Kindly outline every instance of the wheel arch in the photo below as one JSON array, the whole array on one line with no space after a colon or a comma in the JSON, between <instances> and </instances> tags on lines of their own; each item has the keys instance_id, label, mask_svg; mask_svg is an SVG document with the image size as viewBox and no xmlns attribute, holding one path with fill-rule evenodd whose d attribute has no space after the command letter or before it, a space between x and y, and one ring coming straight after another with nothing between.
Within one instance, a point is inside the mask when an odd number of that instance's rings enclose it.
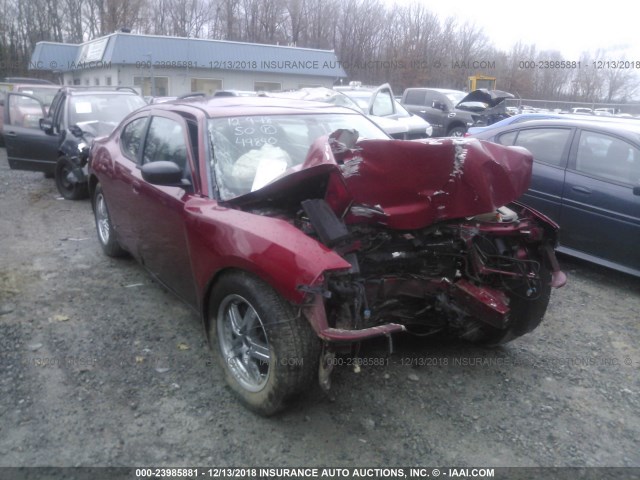
<instances>
[{"instance_id":1,"label":"wheel arch","mask_svg":"<svg viewBox=\"0 0 640 480\"><path fill-rule=\"evenodd\" d=\"M207 341L210 341L208 332L211 324L210 311L210 303L216 287L226 276L236 273L244 274L257 279L267 284L279 295L287 302L294 306L299 305L286 297L273 283L270 278L259 269L251 266L241 266L236 265L232 266L227 266L214 272L204 288L204 293L202 297L202 303L200 306L200 312L204 330Z\"/></svg>"},{"instance_id":2,"label":"wheel arch","mask_svg":"<svg viewBox=\"0 0 640 480\"><path fill-rule=\"evenodd\" d=\"M94 195L96 187L100 183L96 175L92 173L89 176L88 182L89 196L91 203L92 209L95 209Z\"/></svg>"},{"instance_id":3,"label":"wheel arch","mask_svg":"<svg viewBox=\"0 0 640 480\"><path fill-rule=\"evenodd\" d=\"M458 128L463 128L466 132L467 128L466 123L460 120L453 120L447 127L446 134L448 135L453 129Z\"/></svg>"}]
</instances>

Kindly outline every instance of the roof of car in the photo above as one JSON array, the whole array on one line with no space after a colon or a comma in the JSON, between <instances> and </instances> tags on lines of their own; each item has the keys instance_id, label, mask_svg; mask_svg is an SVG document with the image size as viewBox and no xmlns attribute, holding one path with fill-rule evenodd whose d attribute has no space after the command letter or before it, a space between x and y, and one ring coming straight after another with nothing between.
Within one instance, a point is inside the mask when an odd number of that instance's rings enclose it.
<instances>
[{"instance_id":1,"label":"roof of car","mask_svg":"<svg viewBox=\"0 0 640 480\"><path fill-rule=\"evenodd\" d=\"M629 119L619 119L619 121L600 121L593 119L554 118L539 120L533 120L504 126L494 130L489 130L474 135L479 137L485 133L493 135L504 131L545 126L563 126L602 130L611 133L621 133L640 134L640 121Z\"/></svg>"},{"instance_id":2,"label":"roof of car","mask_svg":"<svg viewBox=\"0 0 640 480\"><path fill-rule=\"evenodd\" d=\"M336 106L328 103L284 98L230 96L232 97L198 97L194 96L154 105L148 107L157 109L170 110L175 109L176 105L195 107L205 111L209 117L220 117L244 115L300 114L319 113L317 112L328 113L359 114L353 110L345 107Z\"/></svg>"},{"instance_id":3,"label":"roof of car","mask_svg":"<svg viewBox=\"0 0 640 480\"><path fill-rule=\"evenodd\" d=\"M117 94L140 95L131 87L93 87L73 86L65 86L61 88L67 93L74 95L85 95L108 94Z\"/></svg>"},{"instance_id":4,"label":"roof of car","mask_svg":"<svg viewBox=\"0 0 640 480\"><path fill-rule=\"evenodd\" d=\"M59 85L51 84L19 83L13 83L13 91L18 91L24 88L31 88L40 90L45 89L58 90L62 87Z\"/></svg>"},{"instance_id":5,"label":"roof of car","mask_svg":"<svg viewBox=\"0 0 640 480\"><path fill-rule=\"evenodd\" d=\"M453 93L451 92L457 93L464 92L460 90L450 89L441 88L421 87L411 87L413 88L408 88L405 90L427 90L434 91L446 94L447 93Z\"/></svg>"}]
</instances>

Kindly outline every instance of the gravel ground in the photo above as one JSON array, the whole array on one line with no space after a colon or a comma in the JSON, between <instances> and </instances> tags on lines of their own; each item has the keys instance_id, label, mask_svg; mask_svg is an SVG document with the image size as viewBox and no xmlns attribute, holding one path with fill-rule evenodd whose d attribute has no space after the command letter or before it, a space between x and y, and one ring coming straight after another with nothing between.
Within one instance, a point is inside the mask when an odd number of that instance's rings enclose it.
<instances>
[{"instance_id":1,"label":"gravel ground","mask_svg":"<svg viewBox=\"0 0 640 480\"><path fill-rule=\"evenodd\" d=\"M640 279L566 258L559 258L570 279L566 287L553 292L546 319L536 331L501 348L485 349L439 338L398 338L394 355L388 355L384 341L365 344L360 355L371 364L356 372L348 365L337 367L332 379L335 401L328 400L317 387L287 412L266 420L246 411L225 386L220 368L211 361L198 316L158 285L133 261L106 258L99 249L89 202L61 201L53 183L38 173L9 171L4 150L0 154L0 466L133 466L137 465L294 466L640 466Z\"/></svg>"}]
</instances>

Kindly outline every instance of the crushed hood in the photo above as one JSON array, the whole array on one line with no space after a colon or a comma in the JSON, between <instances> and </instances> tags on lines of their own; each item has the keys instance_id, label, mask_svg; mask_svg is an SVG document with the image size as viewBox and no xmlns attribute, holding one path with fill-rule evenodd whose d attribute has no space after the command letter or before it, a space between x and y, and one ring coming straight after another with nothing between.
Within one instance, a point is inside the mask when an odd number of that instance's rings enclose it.
<instances>
[{"instance_id":1,"label":"crushed hood","mask_svg":"<svg viewBox=\"0 0 640 480\"><path fill-rule=\"evenodd\" d=\"M294 203L309 198L325 197L338 216L345 218L346 223L378 223L394 229L418 229L426 227L434 222L486 213L517 199L528 189L531 177L532 156L526 149L519 147L507 147L474 139L432 139L421 141L383 140L368 140L352 143L347 131L343 130L317 140L310 149L305 162L294 170L258 190L225 202L237 206L257 206L283 202Z\"/></svg>"},{"instance_id":2,"label":"crushed hood","mask_svg":"<svg viewBox=\"0 0 640 480\"><path fill-rule=\"evenodd\" d=\"M497 106L498 105L508 98L514 98L514 96L510 93L498 90L478 89L471 92L462 99L456 106L456 108L464 110L479 111Z\"/></svg>"}]
</instances>

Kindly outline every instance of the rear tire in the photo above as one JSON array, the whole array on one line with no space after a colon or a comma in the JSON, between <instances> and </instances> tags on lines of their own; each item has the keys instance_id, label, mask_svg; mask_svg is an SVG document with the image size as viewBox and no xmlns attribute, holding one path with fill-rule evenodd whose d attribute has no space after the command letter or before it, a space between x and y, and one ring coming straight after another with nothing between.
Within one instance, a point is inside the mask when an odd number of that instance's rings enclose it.
<instances>
[{"instance_id":1,"label":"rear tire","mask_svg":"<svg viewBox=\"0 0 640 480\"><path fill-rule=\"evenodd\" d=\"M227 383L246 406L260 415L269 416L282 409L288 399L302 392L317 376L321 343L306 319L296 314L295 309L266 283L244 272L234 272L225 275L215 284L209 305L209 335L211 346L225 374Z\"/></svg>"},{"instance_id":2,"label":"rear tire","mask_svg":"<svg viewBox=\"0 0 640 480\"><path fill-rule=\"evenodd\" d=\"M64 156L60 156L57 162L55 170L55 177L56 185L60 194L67 200L78 200L88 198L88 186L86 182L72 182L68 177L76 167L72 161Z\"/></svg>"}]
</instances>

